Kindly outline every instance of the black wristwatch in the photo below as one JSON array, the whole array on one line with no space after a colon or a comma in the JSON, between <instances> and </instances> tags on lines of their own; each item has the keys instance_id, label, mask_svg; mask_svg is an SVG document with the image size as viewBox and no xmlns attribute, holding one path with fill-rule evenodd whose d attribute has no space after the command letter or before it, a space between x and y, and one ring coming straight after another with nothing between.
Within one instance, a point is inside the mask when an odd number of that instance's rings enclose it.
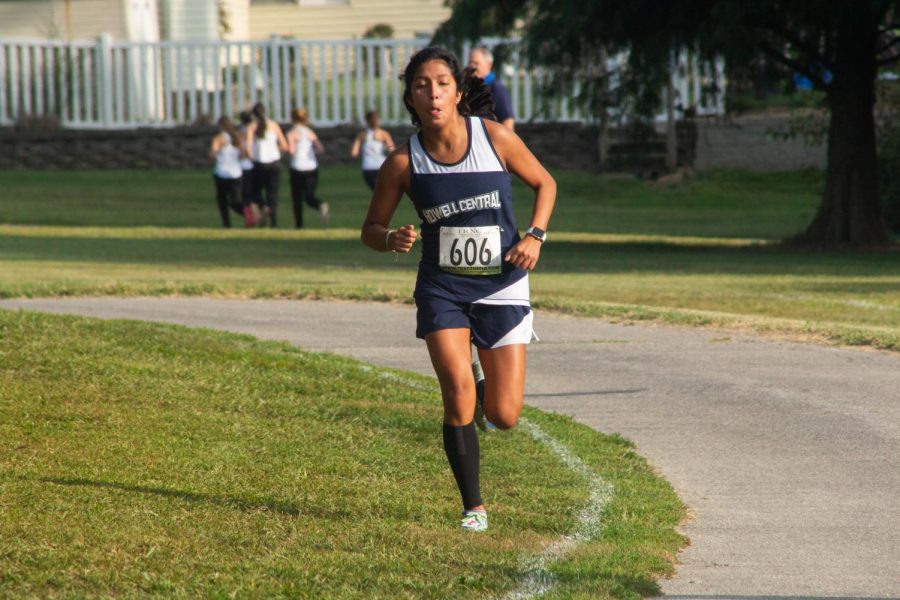
<instances>
[{"instance_id":1,"label":"black wristwatch","mask_svg":"<svg viewBox=\"0 0 900 600\"><path fill-rule=\"evenodd\" d=\"M545 242L547 238L547 234L543 229L536 227L529 227L525 233L532 236L537 239L541 242Z\"/></svg>"}]
</instances>

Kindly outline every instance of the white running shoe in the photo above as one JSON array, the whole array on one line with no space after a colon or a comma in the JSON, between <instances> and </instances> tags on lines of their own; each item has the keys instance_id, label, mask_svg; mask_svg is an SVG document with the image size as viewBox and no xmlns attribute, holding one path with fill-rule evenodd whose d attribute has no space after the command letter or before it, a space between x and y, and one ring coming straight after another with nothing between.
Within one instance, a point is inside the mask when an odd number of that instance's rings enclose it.
<instances>
[{"instance_id":1,"label":"white running shoe","mask_svg":"<svg viewBox=\"0 0 900 600\"><path fill-rule=\"evenodd\" d=\"M323 225L328 225L330 220L330 206L328 202L322 202L319 207L320 213L321 221Z\"/></svg>"},{"instance_id":2,"label":"white running shoe","mask_svg":"<svg viewBox=\"0 0 900 600\"><path fill-rule=\"evenodd\" d=\"M461 528L466 531L479 532L485 532L488 528L487 513L483 510L467 510L462 513Z\"/></svg>"}]
</instances>

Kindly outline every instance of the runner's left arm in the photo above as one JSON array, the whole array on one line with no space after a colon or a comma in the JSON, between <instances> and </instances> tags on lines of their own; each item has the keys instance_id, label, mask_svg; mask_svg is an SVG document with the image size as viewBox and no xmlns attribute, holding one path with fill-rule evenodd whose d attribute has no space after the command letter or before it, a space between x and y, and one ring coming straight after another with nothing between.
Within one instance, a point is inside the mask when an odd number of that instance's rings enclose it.
<instances>
[{"instance_id":1,"label":"runner's left arm","mask_svg":"<svg viewBox=\"0 0 900 600\"><path fill-rule=\"evenodd\" d=\"M557 187L554 179L527 147L518 135L501 124L485 121L492 141L507 169L534 190L535 195L530 226L546 230L555 204ZM505 260L521 268L530 270L535 267L539 258L542 242L530 235L526 235L507 253Z\"/></svg>"},{"instance_id":2,"label":"runner's left arm","mask_svg":"<svg viewBox=\"0 0 900 600\"><path fill-rule=\"evenodd\" d=\"M391 251L406 253L410 251L418 236L414 224L404 225L395 230L390 228L390 223L402 197L409 187L410 173L409 156L404 147L392 153L385 161L380 170L375 189L372 195L368 212L361 230L361 241L372 249L383 252Z\"/></svg>"}]
</instances>

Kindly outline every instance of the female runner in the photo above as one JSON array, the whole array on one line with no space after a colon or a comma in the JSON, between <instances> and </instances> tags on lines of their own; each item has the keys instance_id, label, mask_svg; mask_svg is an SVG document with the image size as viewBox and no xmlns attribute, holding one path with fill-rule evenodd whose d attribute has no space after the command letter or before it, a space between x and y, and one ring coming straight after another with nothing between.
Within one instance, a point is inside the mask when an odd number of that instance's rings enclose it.
<instances>
[{"instance_id":1,"label":"female runner","mask_svg":"<svg viewBox=\"0 0 900 600\"><path fill-rule=\"evenodd\" d=\"M489 523L480 491L480 452L474 422L477 401L470 343L475 344L485 377L483 412L498 429L514 428L522 410L525 378L525 348L533 336L528 273L537 263L556 196L556 183L515 133L499 124L476 116L490 110L491 99L482 81L468 69L464 75L457 58L446 49L431 47L414 54L404 72L404 101L419 132L391 154L382 166L361 233L363 243L376 250L408 253L419 236L413 223L391 229L390 222L404 193L410 197L421 220L422 253L414 295L417 307L417 337L424 338L441 388L444 410L443 445L463 500L462 529L485 532ZM535 193L530 226L523 237L519 235L512 211L511 172L524 181Z\"/></svg>"}]
</instances>

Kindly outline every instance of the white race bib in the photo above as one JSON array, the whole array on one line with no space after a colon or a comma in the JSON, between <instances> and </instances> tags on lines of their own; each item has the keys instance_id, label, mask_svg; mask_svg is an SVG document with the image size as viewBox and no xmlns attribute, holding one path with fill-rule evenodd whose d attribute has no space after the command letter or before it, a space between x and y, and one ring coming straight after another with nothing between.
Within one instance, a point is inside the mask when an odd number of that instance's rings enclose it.
<instances>
[{"instance_id":1,"label":"white race bib","mask_svg":"<svg viewBox=\"0 0 900 600\"><path fill-rule=\"evenodd\" d=\"M467 275L494 275L502 272L501 255L501 239L499 226L478 226L474 227L441 227L439 237L439 266L444 270L451 273Z\"/></svg>"}]
</instances>

